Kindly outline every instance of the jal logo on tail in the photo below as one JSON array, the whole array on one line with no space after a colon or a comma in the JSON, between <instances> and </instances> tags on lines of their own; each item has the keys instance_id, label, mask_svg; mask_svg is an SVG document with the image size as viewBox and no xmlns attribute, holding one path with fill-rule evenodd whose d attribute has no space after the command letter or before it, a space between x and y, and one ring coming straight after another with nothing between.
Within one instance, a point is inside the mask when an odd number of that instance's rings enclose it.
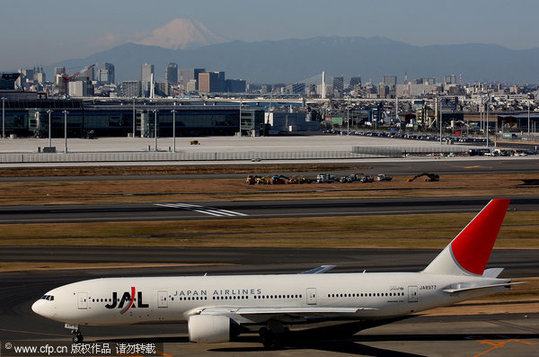
<instances>
[{"instance_id":1,"label":"jal logo on tail","mask_svg":"<svg viewBox=\"0 0 539 357\"><path fill-rule=\"evenodd\" d=\"M114 309L116 308L123 309L119 312L122 314L126 313L130 308L148 308L150 305L143 303L143 295L142 291L136 292L136 287L131 287L131 292L124 292L121 298L122 299L118 299L118 292L112 292L111 303L104 306L108 309ZM135 300L136 296L136 305L134 304Z\"/></svg>"}]
</instances>

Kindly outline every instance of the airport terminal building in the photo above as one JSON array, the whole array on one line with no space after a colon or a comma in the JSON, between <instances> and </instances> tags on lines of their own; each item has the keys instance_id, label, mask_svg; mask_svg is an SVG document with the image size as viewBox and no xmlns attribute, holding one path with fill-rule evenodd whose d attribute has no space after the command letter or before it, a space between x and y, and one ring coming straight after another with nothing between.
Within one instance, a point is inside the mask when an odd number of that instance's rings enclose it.
<instances>
[{"instance_id":1,"label":"airport terminal building","mask_svg":"<svg viewBox=\"0 0 539 357\"><path fill-rule=\"evenodd\" d=\"M115 137L130 136L153 137L156 130L159 137L172 136L173 126L173 117L175 117L175 128L176 136L204 136L235 135L241 129L242 135L264 135L264 110L257 108L234 105L215 105L193 104L174 105L174 101L124 100L101 102L77 99L56 99L42 98L36 93L20 92L16 93L0 91L0 97L2 97L4 125L6 135L48 137L50 116L52 137L64 137L64 122L67 121L67 137Z\"/></svg>"}]
</instances>

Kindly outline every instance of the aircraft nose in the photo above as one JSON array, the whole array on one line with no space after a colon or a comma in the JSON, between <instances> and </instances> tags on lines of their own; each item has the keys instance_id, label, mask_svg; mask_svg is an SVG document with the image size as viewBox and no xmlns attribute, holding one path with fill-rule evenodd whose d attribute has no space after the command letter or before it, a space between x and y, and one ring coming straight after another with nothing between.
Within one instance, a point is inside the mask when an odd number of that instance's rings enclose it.
<instances>
[{"instance_id":1,"label":"aircraft nose","mask_svg":"<svg viewBox=\"0 0 539 357\"><path fill-rule=\"evenodd\" d=\"M44 300L40 299L41 300L38 300L33 303L31 308L35 313L44 317L51 318L55 315L55 310L53 304L49 301Z\"/></svg>"},{"instance_id":2,"label":"aircraft nose","mask_svg":"<svg viewBox=\"0 0 539 357\"><path fill-rule=\"evenodd\" d=\"M32 305L31 309L37 314L42 315L42 310L43 301L41 300L36 300Z\"/></svg>"}]
</instances>

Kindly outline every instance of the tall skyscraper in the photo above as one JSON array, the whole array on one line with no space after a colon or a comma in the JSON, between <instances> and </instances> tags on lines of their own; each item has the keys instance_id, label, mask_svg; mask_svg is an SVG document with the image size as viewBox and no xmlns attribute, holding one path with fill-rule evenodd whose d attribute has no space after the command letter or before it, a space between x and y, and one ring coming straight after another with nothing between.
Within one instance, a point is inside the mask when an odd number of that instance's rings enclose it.
<instances>
[{"instance_id":1,"label":"tall skyscraper","mask_svg":"<svg viewBox=\"0 0 539 357\"><path fill-rule=\"evenodd\" d=\"M355 77L351 77L350 80L349 85L352 89L353 88L357 85L361 85L361 77L357 76Z\"/></svg>"},{"instance_id":2,"label":"tall skyscraper","mask_svg":"<svg viewBox=\"0 0 539 357\"><path fill-rule=\"evenodd\" d=\"M384 75L384 78L383 83L387 86L388 86L390 90L394 89L397 83L397 77L393 75Z\"/></svg>"},{"instance_id":3,"label":"tall skyscraper","mask_svg":"<svg viewBox=\"0 0 539 357\"><path fill-rule=\"evenodd\" d=\"M142 96L145 97L149 97L150 95L150 91L152 74L154 74L154 65L149 63L144 63L141 68L141 74Z\"/></svg>"},{"instance_id":4,"label":"tall skyscraper","mask_svg":"<svg viewBox=\"0 0 539 357\"><path fill-rule=\"evenodd\" d=\"M115 83L115 68L113 64L109 63L104 63L101 69L100 70L99 81L107 84L111 84Z\"/></svg>"},{"instance_id":5,"label":"tall skyscraper","mask_svg":"<svg viewBox=\"0 0 539 357\"><path fill-rule=\"evenodd\" d=\"M198 78L198 91L202 93L217 92L217 88L219 87L219 76L217 72L202 72L204 73L199 73Z\"/></svg>"},{"instance_id":6,"label":"tall skyscraper","mask_svg":"<svg viewBox=\"0 0 539 357\"><path fill-rule=\"evenodd\" d=\"M198 78L200 73L204 73L206 69L202 68L185 68L179 70L179 81L181 85L187 86L187 84L192 80L196 81L195 82L195 86L196 86L195 90L198 90Z\"/></svg>"},{"instance_id":7,"label":"tall skyscraper","mask_svg":"<svg viewBox=\"0 0 539 357\"><path fill-rule=\"evenodd\" d=\"M334 77L333 80L333 90L335 91L342 92L344 89L344 77L340 76L341 77Z\"/></svg>"},{"instance_id":8,"label":"tall skyscraper","mask_svg":"<svg viewBox=\"0 0 539 357\"><path fill-rule=\"evenodd\" d=\"M61 75L66 73L65 68L66 67L55 67L54 69L54 73L55 77L57 75Z\"/></svg>"},{"instance_id":9,"label":"tall skyscraper","mask_svg":"<svg viewBox=\"0 0 539 357\"><path fill-rule=\"evenodd\" d=\"M217 92L226 92L226 83L225 72L223 71L219 71L221 72L217 72L218 76L218 83Z\"/></svg>"},{"instance_id":10,"label":"tall skyscraper","mask_svg":"<svg viewBox=\"0 0 539 357\"><path fill-rule=\"evenodd\" d=\"M175 63L168 63L165 67L165 78L169 85L178 83L178 65Z\"/></svg>"},{"instance_id":11,"label":"tall skyscraper","mask_svg":"<svg viewBox=\"0 0 539 357\"><path fill-rule=\"evenodd\" d=\"M95 74L94 67L92 66L83 71L82 71L78 77L75 79L80 80L93 81L95 77Z\"/></svg>"}]
</instances>

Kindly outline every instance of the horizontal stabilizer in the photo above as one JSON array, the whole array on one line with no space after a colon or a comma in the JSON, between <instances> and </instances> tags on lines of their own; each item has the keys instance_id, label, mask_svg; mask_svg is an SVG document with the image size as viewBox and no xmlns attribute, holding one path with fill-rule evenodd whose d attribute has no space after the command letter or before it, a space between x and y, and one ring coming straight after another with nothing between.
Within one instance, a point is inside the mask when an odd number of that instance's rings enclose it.
<instances>
[{"instance_id":1,"label":"horizontal stabilizer","mask_svg":"<svg viewBox=\"0 0 539 357\"><path fill-rule=\"evenodd\" d=\"M490 269L486 269L483 274L483 277L488 278L496 278L503 272L504 268L488 268Z\"/></svg>"},{"instance_id":2,"label":"horizontal stabilizer","mask_svg":"<svg viewBox=\"0 0 539 357\"><path fill-rule=\"evenodd\" d=\"M318 274L325 273L332 270L337 266L335 265L324 265L317 267L303 272L299 274Z\"/></svg>"},{"instance_id":3,"label":"horizontal stabilizer","mask_svg":"<svg viewBox=\"0 0 539 357\"><path fill-rule=\"evenodd\" d=\"M513 285L518 285L526 283L524 282L509 282L507 283L495 284L480 286L469 287L457 288L452 288L444 289L443 292L451 294L476 290L494 288L504 287L508 288Z\"/></svg>"}]
</instances>

